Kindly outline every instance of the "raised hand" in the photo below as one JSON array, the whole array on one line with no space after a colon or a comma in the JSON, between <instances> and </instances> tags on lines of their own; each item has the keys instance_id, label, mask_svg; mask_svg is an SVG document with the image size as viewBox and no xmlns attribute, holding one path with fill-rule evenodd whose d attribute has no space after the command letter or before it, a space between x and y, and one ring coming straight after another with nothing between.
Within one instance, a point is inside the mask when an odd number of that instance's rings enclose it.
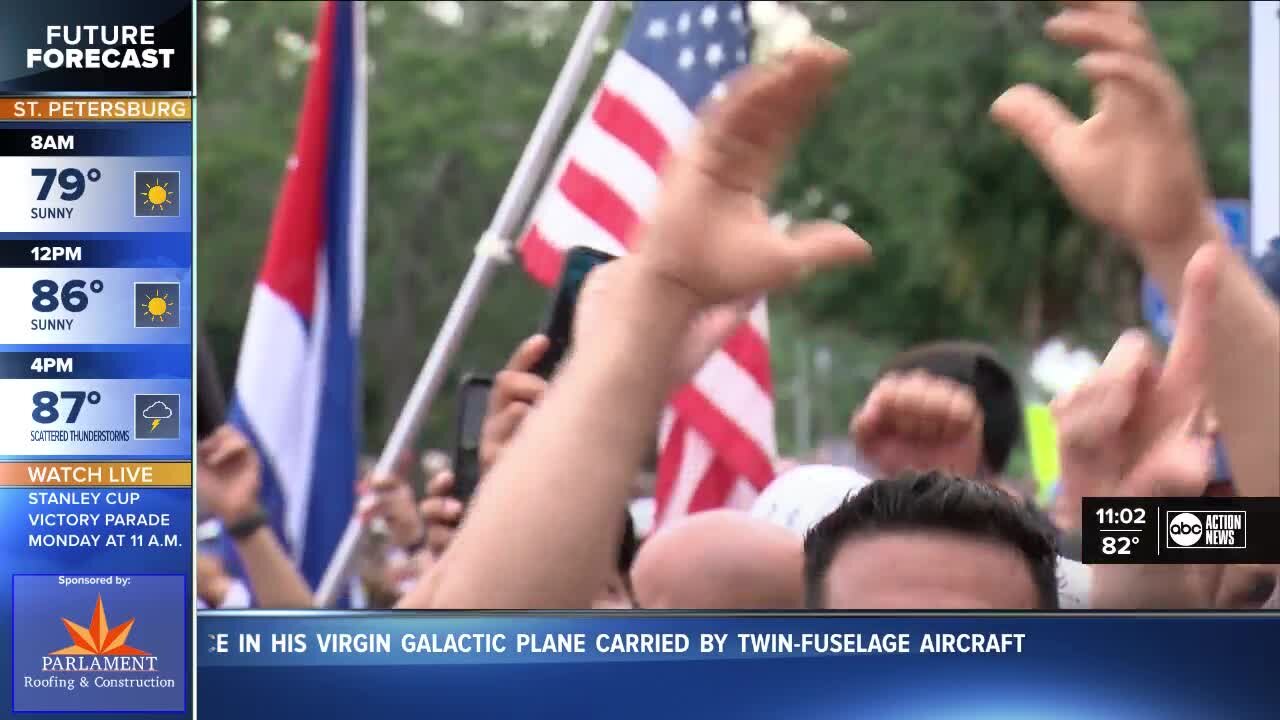
<instances>
[{"instance_id":1,"label":"raised hand","mask_svg":"<svg viewBox=\"0 0 1280 720\"><path fill-rule=\"evenodd\" d=\"M409 548L419 544L424 538L425 526L415 504L413 490L402 474L405 463L401 463L401 469L395 474L378 476L374 475L370 478L369 487L372 500L369 510L373 515L383 518L389 531L392 542L401 547Z\"/></svg>"},{"instance_id":2,"label":"raised hand","mask_svg":"<svg viewBox=\"0 0 1280 720\"><path fill-rule=\"evenodd\" d=\"M809 41L772 65L749 67L732 81L726 98L709 108L685 151L669 158L651 223L638 231L635 253L622 262L640 265L664 281L669 292L684 292L696 310L757 295L789 285L817 269L868 259L870 247L846 226L825 222L802 227L790 237L772 227L762 197L772 184L786 151L810 120L822 96L827 93L847 59L847 52L825 41Z\"/></svg>"},{"instance_id":3,"label":"raised hand","mask_svg":"<svg viewBox=\"0 0 1280 720\"><path fill-rule=\"evenodd\" d=\"M1192 496L1202 494L1209 478L1211 444L1207 436L1196 431L1205 403L1210 322L1216 290L1216 253L1201 252L1188 267L1184 281L1184 301L1179 313L1173 344L1162 366L1153 343L1140 331L1127 331L1115 344L1098 372L1081 386L1053 400L1051 408L1058 427L1060 459L1064 490L1074 496Z\"/></svg>"},{"instance_id":4,"label":"raised hand","mask_svg":"<svg viewBox=\"0 0 1280 720\"><path fill-rule=\"evenodd\" d=\"M669 385L675 387L689 380L709 358L747 318L755 298L746 298L739 301L719 304L699 311L683 334L669 364ZM627 267L619 263L611 263L595 268L588 277L580 294L574 321L574 344L589 343L608 332L602 325L613 322L608 311L613 295L625 281L622 276L629 271Z\"/></svg>"},{"instance_id":5,"label":"raised hand","mask_svg":"<svg viewBox=\"0 0 1280 720\"><path fill-rule=\"evenodd\" d=\"M1019 85L1002 94L991 107L993 119L1017 136L1034 153L1076 210L1130 242L1148 263L1157 254L1170 252L1170 246L1216 234L1216 220L1211 213L1211 198L1186 98L1177 78L1163 60L1138 2L1072 2L1044 25L1046 35L1058 43L1086 51L1076 66L1092 82L1094 102L1091 116L1082 122L1062 102L1036 85ZM1180 260L1163 269L1174 282L1194 248L1177 248ZM1175 288L1163 288L1176 300Z\"/></svg>"},{"instance_id":6,"label":"raised hand","mask_svg":"<svg viewBox=\"0 0 1280 720\"><path fill-rule=\"evenodd\" d=\"M442 555L452 541L465 509L463 503L451 495L454 480L452 470L442 470L427 480L426 496L420 503L419 510L427 525L427 548L437 557Z\"/></svg>"},{"instance_id":7,"label":"raised hand","mask_svg":"<svg viewBox=\"0 0 1280 720\"><path fill-rule=\"evenodd\" d=\"M904 374L892 373L878 381L862 407L851 420L850 434L857 448L883 472L894 474L907 469L943 471L974 478L981 465L983 418L974 393L965 385L919 371Z\"/></svg>"},{"instance_id":8,"label":"raised hand","mask_svg":"<svg viewBox=\"0 0 1280 720\"><path fill-rule=\"evenodd\" d=\"M200 501L225 523L232 524L257 508L261 465L256 451L246 436L230 425L224 425L200 443L197 449L198 476L197 493Z\"/></svg>"},{"instance_id":9,"label":"raised hand","mask_svg":"<svg viewBox=\"0 0 1280 720\"><path fill-rule=\"evenodd\" d=\"M493 465L501 451L515 433L531 408L545 392L548 385L546 380L531 371L549 347L549 339L543 335L534 335L522 342L509 359L504 369L497 374L489 399L489 405L482 428L479 455L482 469L486 471ZM603 269L599 267L593 274Z\"/></svg>"},{"instance_id":10,"label":"raised hand","mask_svg":"<svg viewBox=\"0 0 1280 720\"><path fill-rule=\"evenodd\" d=\"M197 555L196 566L196 581L197 595L208 607L218 608L223 604L232 582L221 559L210 553L201 552Z\"/></svg>"}]
</instances>

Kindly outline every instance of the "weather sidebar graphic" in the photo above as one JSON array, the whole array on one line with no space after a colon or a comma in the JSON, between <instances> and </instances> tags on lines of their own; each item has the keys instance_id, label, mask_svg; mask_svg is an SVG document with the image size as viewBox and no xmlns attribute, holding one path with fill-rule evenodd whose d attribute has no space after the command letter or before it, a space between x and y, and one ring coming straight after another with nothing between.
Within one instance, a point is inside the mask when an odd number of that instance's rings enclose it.
<instances>
[{"instance_id":1,"label":"weather sidebar graphic","mask_svg":"<svg viewBox=\"0 0 1280 720\"><path fill-rule=\"evenodd\" d=\"M193 581L194 301L194 3L181 0L104 3L28 3L0 8L0 188L0 357L0 720L14 713L110 713L115 719L138 713L191 714ZM43 48L49 57L72 49L48 28L147 27L147 47L170 58L166 68L63 68L55 72L27 72L24 48Z\"/></svg>"}]
</instances>

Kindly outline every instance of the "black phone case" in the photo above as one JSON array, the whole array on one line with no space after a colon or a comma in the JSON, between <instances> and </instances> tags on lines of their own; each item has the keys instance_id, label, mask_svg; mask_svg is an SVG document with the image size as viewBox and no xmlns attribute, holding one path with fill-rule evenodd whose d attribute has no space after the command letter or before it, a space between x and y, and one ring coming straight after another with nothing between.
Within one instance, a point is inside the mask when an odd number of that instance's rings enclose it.
<instances>
[{"instance_id":1,"label":"black phone case","mask_svg":"<svg viewBox=\"0 0 1280 720\"><path fill-rule=\"evenodd\" d=\"M531 370L535 374L545 379L549 379L567 354L571 340L575 310L581 286L585 283L585 274L581 281L572 285L563 270L543 327L543 332L549 339L550 343L547 350ZM587 273L597 265L616 259L616 256L584 246L577 246L566 252L564 267L569 269L576 260L576 256L586 256L595 261Z\"/></svg>"},{"instance_id":2,"label":"black phone case","mask_svg":"<svg viewBox=\"0 0 1280 720\"><path fill-rule=\"evenodd\" d=\"M478 435L473 447L469 447L465 436L469 422L468 413L469 395L481 390L485 393L486 399L492 385L492 378L467 374L460 383L457 399L456 434L453 463L454 482L451 495L465 504L471 499L482 474L480 465ZM476 425L481 425L484 419L483 413ZM487 402L482 405L487 407Z\"/></svg>"},{"instance_id":3,"label":"black phone case","mask_svg":"<svg viewBox=\"0 0 1280 720\"><path fill-rule=\"evenodd\" d=\"M202 440L217 430L226 420L226 408L227 400L211 344L202 332L198 339L197 376L197 410L196 427L197 439Z\"/></svg>"}]
</instances>

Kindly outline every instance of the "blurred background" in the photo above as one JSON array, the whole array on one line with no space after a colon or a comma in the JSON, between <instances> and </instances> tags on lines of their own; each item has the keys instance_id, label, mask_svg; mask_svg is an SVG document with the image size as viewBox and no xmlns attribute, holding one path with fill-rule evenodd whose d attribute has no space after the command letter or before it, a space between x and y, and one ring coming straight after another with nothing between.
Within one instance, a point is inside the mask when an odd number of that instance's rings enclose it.
<instances>
[{"instance_id":1,"label":"blurred background","mask_svg":"<svg viewBox=\"0 0 1280 720\"><path fill-rule=\"evenodd\" d=\"M986 119L987 106L1005 89L1022 80L1038 83L1085 111L1090 97L1068 54L1044 42L1039 29L1056 2L795 2L820 34L853 51L853 67L791 162L771 206L793 220L827 217L850 223L876 247L875 269L822 276L797 292L769 299L779 447L787 455L838 454L849 416L888 355L916 341L963 336L993 343L1020 372L1028 402L1044 401L1052 392L1030 376L1032 355L1050 345L1060 375L1104 352L1122 328L1142 323L1139 267L1071 211L1030 156ZM368 14L368 277L364 328L365 452L376 455L390 430L503 191L586 10L588 2L371 2ZM230 387L240 338L300 105L315 3L221 2L199 2L199 313ZM1162 47L1190 92L1213 185L1219 198L1245 198L1249 192L1248 100L1249 10L1246 2L1148 2L1146 6ZM493 372L542 321L547 295L513 263L494 282L423 430L419 447L449 447L453 441L453 390L464 371ZM579 103L581 108L628 21L630 3L621 3ZM1010 470L1028 473L1025 451Z\"/></svg>"}]
</instances>

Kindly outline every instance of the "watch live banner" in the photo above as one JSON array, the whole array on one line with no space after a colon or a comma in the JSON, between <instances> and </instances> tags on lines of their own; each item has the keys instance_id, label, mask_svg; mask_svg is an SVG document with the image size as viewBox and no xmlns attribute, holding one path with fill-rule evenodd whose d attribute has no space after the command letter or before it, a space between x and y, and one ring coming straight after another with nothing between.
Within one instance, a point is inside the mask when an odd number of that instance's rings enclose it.
<instances>
[{"instance_id":1,"label":"watch live banner","mask_svg":"<svg viewBox=\"0 0 1280 720\"><path fill-rule=\"evenodd\" d=\"M1274 659L1280 646L1280 616L1272 612L1247 615L967 615L826 616L818 615L508 614L207 612L198 616L199 713L241 719L296 717L569 718L760 718L942 720L953 718L1067 720L1275 719L1278 711Z\"/></svg>"}]
</instances>

